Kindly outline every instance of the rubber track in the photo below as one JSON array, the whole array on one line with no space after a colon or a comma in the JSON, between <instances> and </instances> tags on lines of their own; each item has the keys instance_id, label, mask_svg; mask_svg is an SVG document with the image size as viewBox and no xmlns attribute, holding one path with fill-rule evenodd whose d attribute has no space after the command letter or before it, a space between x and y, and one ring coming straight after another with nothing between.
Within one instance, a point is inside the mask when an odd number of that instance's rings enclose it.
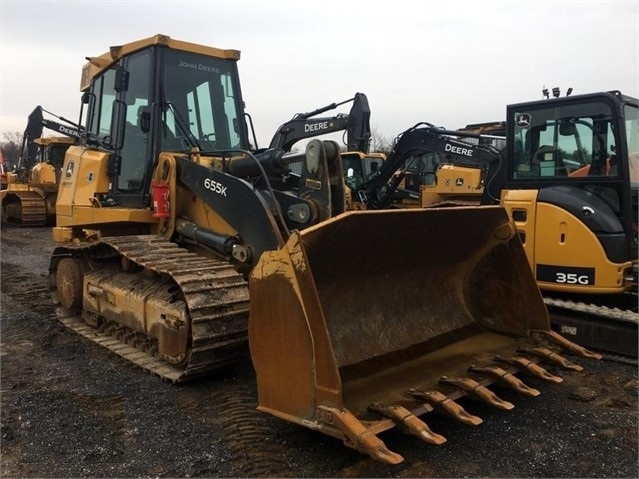
<instances>
[{"instance_id":1,"label":"rubber track","mask_svg":"<svg viewBox=\"0 0 639 479\"><path fill-rule=\"evenodd\" d=\"M555 298L544 297L545 304L554 308L587 314L594 316L631 322L639 325L639 314L633 311L607 307L605 306Z\"/></svg>"},{"instance_id":2,"label":"rubber track","mask_svg":"<svg viewBox=\"0 0 639 479\"><path fill-rule=\"evenodd\" d=\"M192 346L186 367L175 366L154 355L123 342L107 333L86 324L81 317L65 316L63 311L58 311L58 318L67 327L149 371L173 382L182 382L231 365L246 358L248 349L247 334L249 303L248 285L240 274L228 263L195 254L163 238L153 235L106 237L99 243L89 246L100 257L104 257L104 244L108 245L119 254L166 279L168 274L180 290L189 311ZM76 248L72 248L75 257L80 251ZM82 251L91 255L90 251Z\"/></svg>"}]
</instances>

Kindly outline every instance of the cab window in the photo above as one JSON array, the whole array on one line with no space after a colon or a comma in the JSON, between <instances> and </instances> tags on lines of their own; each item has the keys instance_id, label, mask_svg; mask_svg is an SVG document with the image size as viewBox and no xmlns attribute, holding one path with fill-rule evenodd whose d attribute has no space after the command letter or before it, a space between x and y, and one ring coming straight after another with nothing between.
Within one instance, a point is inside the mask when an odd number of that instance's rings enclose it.
<instances>
[{"instance_id":1,"label":"cab window","mask_svg":"<svg viewBox=\"0 0 639 479\"><path fill-rule=\"evenodd\" d=\"M587 176L617 176L616 159L617 141L612 126L612 116L608 105L602 102L577 105L568 105L555 108L516 113L515 122L515 163L512 173L514 179L546 179L559 177L576 178Z\"/></svg>"}]
</instances>

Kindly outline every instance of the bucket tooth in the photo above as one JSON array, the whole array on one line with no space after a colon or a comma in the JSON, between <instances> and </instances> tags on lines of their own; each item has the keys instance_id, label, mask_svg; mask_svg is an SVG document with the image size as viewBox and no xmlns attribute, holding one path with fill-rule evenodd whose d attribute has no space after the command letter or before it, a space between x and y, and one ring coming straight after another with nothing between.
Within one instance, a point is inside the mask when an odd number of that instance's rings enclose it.
<instances>
[{"instance_id":1,"label":"bucket tooth","mask_svg":"<svg viewBox=\"0 0 639 479\"><path fill-rule=\"evenodd\" d=\"M416 399L423 401L429 405L434 409L445 414L462 423L467 425L476 426L482 423L483 421L480 417L470 414L460 405L440 392L435 390L416 390L412 389L407 393Z\"/></svg>"},{"instance_id":2,"label":"bucket tooth","mask_svg":"<svg viewBox=\"0 0 639 479\"><path fill-rule=\"evenodd\" d=\"M475 366L471 366L468 370L473 373L493 378L516 391L529 396L536 396L540 395L540 391L530 387L511 373L497 366L485 366L479 367Z\"/></svg>"},{"instance_id":3,"label":"bucket tooth","mask_svg":"<svg viewBox=\"0 0 639 479\"><path fill-rule=\"evenodd\" d=\"M490 405L503 410L510 410L514 408L513 404L500 398L494 393L476 381L468 377L456 378L441 377L440 383L452 385L480 399Z\"/></svg>"},{"instance_id":4,"label":"bucket tooth","mask_svg":"<svg viewBox=\"0 0 639 479\"><path fill-rule=\"evenodd\" d=\"M497 362L514 365L528 371L535 376L550 382L559 383L563 382L563 378L552 374L537 364L525 358L517 356L506 358L497 355L494 359Z\"/></svg>"},{"instance_id":5,"label":"bucket tooth","mask_svg":"<svg viewBox=\"0 0 639 479\"><path fill-rule=\"evenodd\" d=\"M353 415L348 409L344 408L339 409L326 406L319 406L320 414L325 421L337 427L347 437L346 445L364 453L368 454L374 459L390 464L399 464L405 459L400 455L390 451L382 441Z\"/></svg>"},{"instance_id":6,"label":"bucket tooth","mask_svg":"<svg viewBox=\"0 0 639 479\"><path fill-rule=\"evenodd\" d=\"M577 371L583 371L583 367L572 362L565 358L559 354L549 349L541 347L535 348L519 348L518 352L544 358L555 364L556 364L566 369Z\"/></svg>"},{"instance_id":7,"label":"bucket tooth","mask_svg":"<svg viewBox=\"0 0 639 479\"><path fill-rule=\"evenodd\" d=\"M429 444L438 445L445 443L448 439L432 431L427 424L422 421L416 416L404 407L397 405L388 405L374 404L368 407L371 410L379 413L393 420L402 430L418 437Z\"/></svg>"},{"instance_id":8,"label":"bucket tooth","mask_svg":"<svg viewBox=\"0 0 639 479\"><path fill-rule=\"evenodd\" d=\"M545 339L568 350L574 354L586 358L599 360L602 359L602 355L591 351L570 341L556 332L551 330L534 330L530 332L530 336L534 339L543 341Z\"/></svg>"}]
</instances>

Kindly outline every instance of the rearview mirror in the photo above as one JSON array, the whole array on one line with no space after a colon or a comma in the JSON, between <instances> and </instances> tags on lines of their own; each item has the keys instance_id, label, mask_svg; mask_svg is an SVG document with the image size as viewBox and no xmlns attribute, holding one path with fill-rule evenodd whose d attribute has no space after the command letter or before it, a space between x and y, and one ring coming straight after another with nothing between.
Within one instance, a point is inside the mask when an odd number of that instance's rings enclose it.
<instances>
[{"instance_id":1,"label":"rearview mirror","mask_svg":"<svg viewBox=\"0 0 639 479\"><path fill-rule=\"evenodd\" d=\"M562 136L574 136L575 134L575 126L574 122L570 121L561 121L559 124L559 134Z\"/></svg>"}]
</instances>

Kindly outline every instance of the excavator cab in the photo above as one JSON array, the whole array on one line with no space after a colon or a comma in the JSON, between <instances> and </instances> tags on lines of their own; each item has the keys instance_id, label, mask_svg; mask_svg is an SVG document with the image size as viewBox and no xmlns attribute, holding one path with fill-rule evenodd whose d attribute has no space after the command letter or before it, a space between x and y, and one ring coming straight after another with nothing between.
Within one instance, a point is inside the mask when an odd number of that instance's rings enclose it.
<instances>
[{"instance_id":1,"label":"excavator cab","mask_svg":"<svg viewBox=\"0 0 639 479\"><path fill-rule=\"evenodd\" d=\"M577 310L582 312L579 316L556 314L553 327L570 334L579 344L637 358L637 283L638 261L637 214L639 174L637 137L639 112L637 99L612 91L554 98L508 106L507 160L501 172L501 202L513 219L535 277L548 305L556 311Z\"/></svg>"},{"instance_id":2,"label":"excavator cab","mask_svg":"<svg viewBox=\"0 0 639 479\"><path fill-rule=\"evenodd\" d=\"M515 160L506 164L502 202L516 221L527 254L541 288L550 291L570 290L576 293L603 294L636 288L636 279L631 280L637 259L637 169L633 164L633 131L637 124L637 100L614 92L565 97L508 106L509 124L507 157Z\"/></svg>"}]
</instances>

